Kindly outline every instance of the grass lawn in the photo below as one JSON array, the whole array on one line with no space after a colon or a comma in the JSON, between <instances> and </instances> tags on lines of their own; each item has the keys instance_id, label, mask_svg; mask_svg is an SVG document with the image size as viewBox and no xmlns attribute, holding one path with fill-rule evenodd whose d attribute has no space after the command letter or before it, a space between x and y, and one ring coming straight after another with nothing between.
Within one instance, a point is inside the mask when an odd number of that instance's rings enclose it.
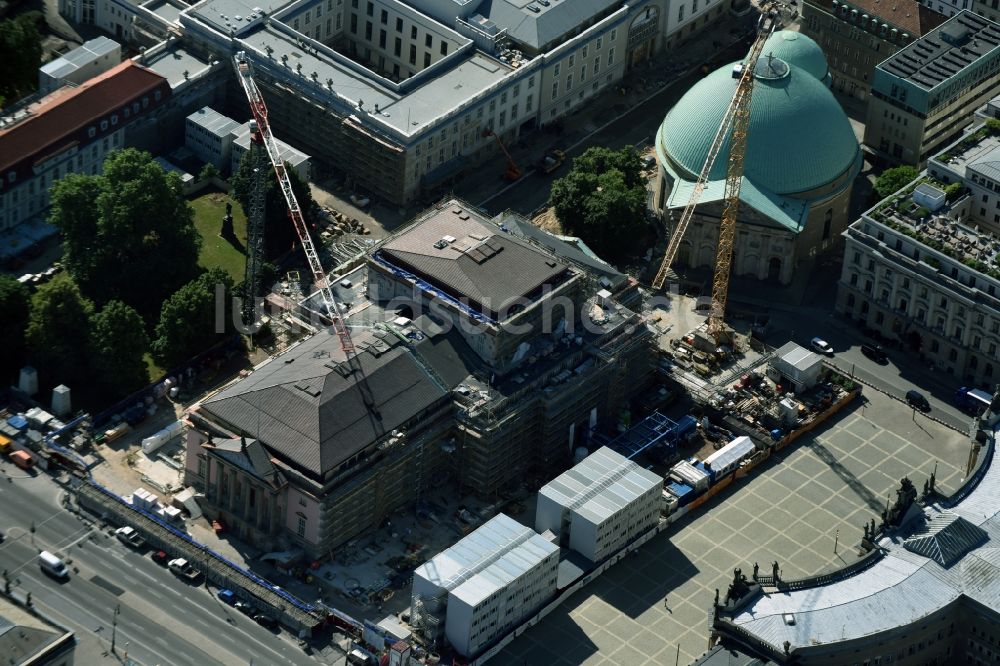
<instances>
[{"instance_id":1,"label":"grass lawn","mask_svg":"<svg viewBox=\"0 0 1000 666\"><path fill-rule=\"evenodd\" d=\"M165 376L165 369L159 367L148 351L144 356L144 358L147 368L148 378L150 382L156 382Z\"/></svg>"},{"instance_id":2,"label":"grass lawn","mask_svg":"<svg viewBox=\"0 0 1000 666\"><path fill-rule=\"evenodd\" d=\"M227 194L220 192L209 192L190 201L191 205L194 210L195 224L202 239L202 246L199 258L199 265L205 268L221 268L227 271L236 283L243 281L245 269L246 218L239 204ZM239 248L219 236L227 202L231 203L235 234L240 244Z\"/></svg>"}]
</instances>

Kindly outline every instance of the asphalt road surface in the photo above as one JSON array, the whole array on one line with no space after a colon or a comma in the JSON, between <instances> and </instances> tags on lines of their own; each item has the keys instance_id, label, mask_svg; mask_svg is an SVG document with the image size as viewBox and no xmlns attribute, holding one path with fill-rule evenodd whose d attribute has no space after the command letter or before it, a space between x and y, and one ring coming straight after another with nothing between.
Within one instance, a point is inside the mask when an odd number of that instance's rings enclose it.
<instances>
[{"instance_id":1,"label":"asphalt road surface","mask_svg":"<svg viewBox=\"0 0 1000 666\"><path fill-rule=\"evenodd\" d=\"M866 338L859 329L851 325L840 316L820 308L799 307L793 311L772 310L767 339L770 344L778 345L790 339L807 348L813 337L820 337L830 344L835 352L828 359L841 370L852 374L860 380L894 397L901 398L911 389L920 391L929 401L931 408L927 415L961 431L968 431L972 418L953 405L954 391L962 385L961 379L933 370L912 351L887 347L888 364L881 365L861 353L861 344L872 341ZM921 418L921 412L916 412L913 418Z\"/></svg>"},{"instance_id":2,"label":"asphalt road surface","mask_svg":"<svg viewBox=\"0 0 1000 666\"><path fill-rule=\"evenodd\" d=\"M216 599L213 590L185 584L151 560L148 553L129 550L111 535L91 527L61 506L60 498L65 491L43 473L30 478L8 464L0 481L0 503L4 508L4 541L0 546L0 568L7 570L13 584L21 593L31 591L33 604L71 628L88 644L95 638L102 649L109 650L113 632L117 653L146 665L161 664L200 666L208 664L318 664L288 637L258 626L254 621ZM37 563L37 553L44 549L56 553L66 561L72 572L68 581L61 583L42 573ZM120 607L116 628L113 623L115 607Z\"/></svg>"}]
</instances>

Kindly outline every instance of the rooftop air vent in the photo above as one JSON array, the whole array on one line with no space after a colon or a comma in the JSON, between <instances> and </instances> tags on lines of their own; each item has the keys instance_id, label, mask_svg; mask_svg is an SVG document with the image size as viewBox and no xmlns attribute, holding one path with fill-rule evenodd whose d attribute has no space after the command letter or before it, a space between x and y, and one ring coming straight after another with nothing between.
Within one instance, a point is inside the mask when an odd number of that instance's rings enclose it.
<instances>
[{"instance_id":1,"label":"rooftop air vent","mask_svg":"<svg viewBox=\"0 0 1000 666\"><path fill-rule=\"evenodd\" d=\"M433 244L433 247L437 249L444 249L448 246L448 242L442 239L440 239Z\"/></svg>"},{"instance_id":2,"label":"rooftop air vent","mask_svg":"<svg viewBox=\"0 0 1000 666\"><path fill-rule=\"evenodd\" d=\"M456 242L457 238L453 236L449 235L442 236L442 240L449 244L452 243ZM466 216L465 220L466 218L467 220L467 214Z\"/></svg>"}]
</instances>

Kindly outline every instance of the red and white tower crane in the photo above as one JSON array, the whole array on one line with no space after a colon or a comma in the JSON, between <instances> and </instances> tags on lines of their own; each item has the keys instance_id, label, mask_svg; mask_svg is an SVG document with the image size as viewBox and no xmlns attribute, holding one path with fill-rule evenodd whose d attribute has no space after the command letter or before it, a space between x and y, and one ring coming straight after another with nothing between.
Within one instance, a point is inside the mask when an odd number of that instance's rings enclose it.
<instances>
[{"instance_id":1,"label":"red and white tower crane","mask_svg":"<svg viewBox=\"0 0 1000 666\"><path fill-rule=\"evenodd\" d=\"M269 125L267 108L254 79L252 66L244 51L240 51L233 57L238 81L246 94L257 128L256 139L265 149L277 178L288 207L288 212L306 257L314 282L320 293L325 310L339 339L348 362L355 372L364 402L377 418L374 399L363 375L353 342L343 316L333 294L329 281L309 232L304 216L295 196L287 169L281 158L279 149ZM253 247L254 239L248 238L248 247Z\"/></svg>"}]
</instances>

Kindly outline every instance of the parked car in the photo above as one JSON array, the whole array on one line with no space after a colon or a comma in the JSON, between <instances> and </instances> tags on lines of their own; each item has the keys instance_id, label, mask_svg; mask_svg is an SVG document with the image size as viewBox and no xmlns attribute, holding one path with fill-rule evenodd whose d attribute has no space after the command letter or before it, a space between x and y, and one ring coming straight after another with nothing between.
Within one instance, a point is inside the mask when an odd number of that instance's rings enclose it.
<instances>
[{"instance_id":1,"label":"parked car","mask_svg":"<svg viewBox=\"0 0 1000 666\"><path fill-rule=\"evenodd\" d=\"M925 396L921 393L915 390L910 390L905 394L906 401L910 406L923 412L927 412L930 411L931 407Z\"/></svg>"},{"instance_id":2,"label":"parked car","mask_svg":"<svg viewBox=\"0 0 1000 666\"><path fill-rule=\"evenodd\" d=\"M276 619L271 616L261 613L253 616L254 621L260 625L266 628L270 629L274 629L278 627L278 623Z\"/></svg>"},{"instance_id":3,"label":"parked car","mask_svg":"<svg viewBox=\"0 0 1000 666\"><path fill-rule=\"evenodd\" d=\"M153 561L162 566L166 566L170 560L170 556L164 550L159 550L152 553L151 558Z\"/></svg>"},{"instance_id":4,"label":"parked car","mask_svg":"<svg viewBox=\"0 0 1000 666\"><path fill-rule=\"evenodd\" d=\"M193 567L186 559L179 558L168 561L168 568L177 576L189 582L196 582L201 576L201 572Z\"/></svg>"},{"instance_id":5,"label":"parked car","mask_svg":"<svg viewBox=\"0 0 1000 666\"><path fill-rule=\"evenodd\" d=\"M216 593L219 600L229 605L235 605L237 599L235 594L232 590L226 589L221 589Z\"/></svg>"},{"instance_id":6,"label":"parked car","mask_svg":"<svg viewBox=\"0 0 1000 666\"><path fill-rule=\"evenodd\" d=\"M888 364L888 356L881 346L876 344L862 344L861 351L863 354L877 363L882 364Z\"/></svg>"},{"instance_id":7,"label":"parked car","mask_svg":"<svg viewBox=\"0 0 1000 666\"><path fill-rule=\"evenodd\" d=\"M237 600L234 604L235 608L248 616L253 616L255 612L255 608L251 603L241 600Z\"/></svg>"},{"instance_id":8,"label":"parked car","mask_svg":"<svg viewBox=\"0 0 1000 666\"><path fill-rule=\"evenodd\" d=\"M815 336L810 343L811 348L817 352L826 355L832 355L834 351L831 345L823 339Z\"/></svg>"},{"instance_id":9,"label":"parked car","mask_svg":"<svg viewBox=\"0 0 1000 666\"><path fill-rule=\"evenodd\" d=\"M370 204L370 199L364 195L358 194L350 194L350 201L358 207L362 209L366 208Z\"/></svg>"},{"instance_id":10,"label":"parked car","mask_svg":"<svg viewBox=\"0 0 1000 666\"><path fill-rule=\"evenodd\" d=\"M141 535L131 526L124 526L119 528L115 531L115 535L120 541L126 545L137 549L141 548L145 545L145 541Z\"/></svg>"}]
</instances>

